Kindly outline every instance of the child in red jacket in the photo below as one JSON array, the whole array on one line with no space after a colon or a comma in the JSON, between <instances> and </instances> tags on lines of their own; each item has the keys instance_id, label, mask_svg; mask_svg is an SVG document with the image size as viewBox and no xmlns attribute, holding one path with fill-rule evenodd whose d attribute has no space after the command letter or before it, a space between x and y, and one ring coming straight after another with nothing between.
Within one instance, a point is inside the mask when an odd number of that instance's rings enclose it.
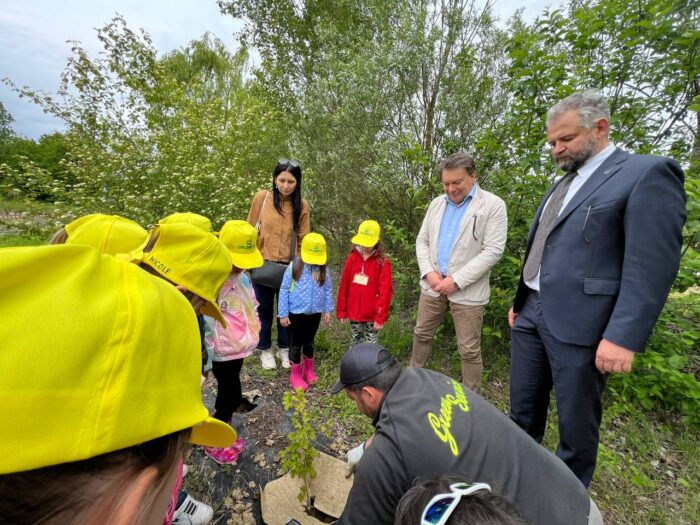
<instances>
[{"instance_id":1,"label":"child in red jacket","mask_svg":"<svg viewBox=\"0 0 700 525\"><path fill-rule=\"evenodd\" d=\"M392 295L392 275L391 262L384 253L380 238L380 225L372 219L362 222L351 242L356 245L347 257L339 288L336 311L338 319L343 323L351 322L352 336L352 345L362 342L378 343L378 331L382 328L388 317Z\"/></svg>"}]
</instances>

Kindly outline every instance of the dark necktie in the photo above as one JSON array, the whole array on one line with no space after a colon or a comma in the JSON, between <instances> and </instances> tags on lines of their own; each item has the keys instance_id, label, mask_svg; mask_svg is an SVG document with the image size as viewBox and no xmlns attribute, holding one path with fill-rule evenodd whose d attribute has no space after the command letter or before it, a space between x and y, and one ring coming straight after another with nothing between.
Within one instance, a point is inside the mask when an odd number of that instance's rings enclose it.
<instances>
[{"instance_id":1,"label":"dark necktie","mask_svg":"<svg viewBox=\"0 0 700 525\"><path fill-rule=\"evenodd\" d=\"M560 212L562 204L569 188L577 172L571 172L566 174L562 181L558 184L551 196L541 217L537 228L533 242L523 269L523 277L525 281L529 281L535 277L539 270L546 241Z\"/></svg>"}]
</instances>

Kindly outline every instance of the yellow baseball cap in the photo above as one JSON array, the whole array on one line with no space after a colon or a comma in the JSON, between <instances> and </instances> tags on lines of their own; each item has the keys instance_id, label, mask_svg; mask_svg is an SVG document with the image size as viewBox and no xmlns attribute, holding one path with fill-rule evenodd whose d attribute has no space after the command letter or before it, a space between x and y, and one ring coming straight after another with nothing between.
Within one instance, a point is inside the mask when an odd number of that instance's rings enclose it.
<instances>
[{"instance_id":1,"label":"yellow baseball cap","mask_svg":"<svg viewBox=\"0 0 700 525\"><path fill-rule=\"evenodd\" d=\"M309 264L322 265L326 264L327 259L326 246L326 242L323 236L317 233L308 233L302 238L301 255L302 262Z\"/></svg>"},{"instance_id":2,"label":"yellow baseball cap","mask_svg":"<svg viewBox=\"0 0 700 525\"><path fill-rule=\"evenodd\" d=\"M228 446L236 440L235 431L223 422L210 418L201 400L200 374L201 366L199 329L190 303L173 286L133 265L85 246L57 245L0 249L0 340L2 344L0 359L0 475L86 459L132 446L191 427L191 443L209 446Z\"/></svg>"},{"instance_id":3,"label":"yellow baseball cap","mask_svg":"<svg viewBox=\"0 0 700 525\"><path fill-rule=\"evenodd\" d=\"M159 221L159 224L166 224L185 223L194 225L208 232L212 232L212 224L209 218L202 215L190 212L178 212L167 216Z\"/></svg>"},{"instance_id":4,"label":"yellow baseball cap","mask_svg":"<svg viewBox=\"0 0 700 525\"><path fill-rule=\"evenodd\" d=\"M259 267L263 265L264 260L256 245L257 241L257 230L246 221L240 220L226 221L218 235L221 242L228 248L233 265L243 269L250 269Z\"/></svg>"},{"instance_id":5,"label":"yellow baseball cap","mask_svg":"<svg viewBox=\"0 0 700 525\"><path fill-rule=\"evenodd\" d=\"M358 232L351 240L353 244L369 248L374 247L379 242L380 236L380 227L377 221L371 220L365 220L359 225Z\"/></svg>"},{"instance_id":6,"label":"yellow baseball cap","mask_svg":"<svg viewBox=\"0 0 700 525\"><path fill-rule=\"evenodd\" d=\"M72 244L89 245L106 254L115 255L122 253L129 253L143 246L149 233L135 221L117 215L91 214L79 218L65 226L67 237L65 244Z\"/></svg>"},{"instance_id":7,"label":"yellow baseball cap","mask_svg":"<svg viewBox=\"0 0 700 525\"><path fill-rule=\"evenodd\" d=\"M184 287L201 297L206 301L200 313L215 318L225 327L228 325L217 304L217 294L231 271L231 259L227 248L211 233L191 224L185 223L156 224L152 229L145 248L152 244L150 251L137 250L131 254L131 260L143 262L164 277L177 285Z\"/></svg>"}]
</instances>

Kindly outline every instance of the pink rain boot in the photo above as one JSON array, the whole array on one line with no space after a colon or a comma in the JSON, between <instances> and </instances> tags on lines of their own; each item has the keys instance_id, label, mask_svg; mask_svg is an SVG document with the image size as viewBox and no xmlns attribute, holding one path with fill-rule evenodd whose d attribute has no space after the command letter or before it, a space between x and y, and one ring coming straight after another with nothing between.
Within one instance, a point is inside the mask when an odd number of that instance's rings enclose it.
<instances>
[{"instance_id":1,"label":"pink rain boot","mask_svg":"<svg viewBox=\"0 0 700 525\"><path fill-rule=\"evenodd\" d=\"M304 392L307 390L308 386L302 377L302 363L298 364L290 363L291 367L290 382L291 387L295 390L300 387Z\"/></svg>"},{"instance_id":2,"label":"pink rain boot","mask_svg":"<svg viewBox=\"0 0 700 525\"><path fill-rule=\"evenodd\" d=\"M304 357L303 360L304 367L303 370L303 380L309 385L317 382L317 377L314 372L313 367L314 362L314 358L310 358Z\"/></svg>"}]
</instances>

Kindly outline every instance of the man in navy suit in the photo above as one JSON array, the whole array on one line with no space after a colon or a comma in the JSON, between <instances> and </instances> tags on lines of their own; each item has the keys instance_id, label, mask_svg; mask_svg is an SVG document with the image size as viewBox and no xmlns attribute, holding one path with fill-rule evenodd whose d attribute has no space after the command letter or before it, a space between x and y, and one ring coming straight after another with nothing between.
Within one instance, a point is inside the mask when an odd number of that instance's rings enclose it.
<instances>
[{"instance_id":1,"label":"man in navy suit","mask_svg":"<svg viewBox=\"0 0 700 525\"><path fill-rule=\"evenodd\" d=\"M673 159L628 153L608 143L610 113L606 99L591 91L573 94L552 107L547 114L547 139L556 165L567 173L544 195L528 235L526 259L509 320L512 329L511 390L511 418L537 441L541 441L545 430L550 391L554 387L558 408L560 440L557 453L587 488L595 468L602 412L601 399L607 373L630 372L635 354L642 351L661 311L678 270L682 243L682 229L686 218L683 170Z\"/></svg>"}]
</instances>

